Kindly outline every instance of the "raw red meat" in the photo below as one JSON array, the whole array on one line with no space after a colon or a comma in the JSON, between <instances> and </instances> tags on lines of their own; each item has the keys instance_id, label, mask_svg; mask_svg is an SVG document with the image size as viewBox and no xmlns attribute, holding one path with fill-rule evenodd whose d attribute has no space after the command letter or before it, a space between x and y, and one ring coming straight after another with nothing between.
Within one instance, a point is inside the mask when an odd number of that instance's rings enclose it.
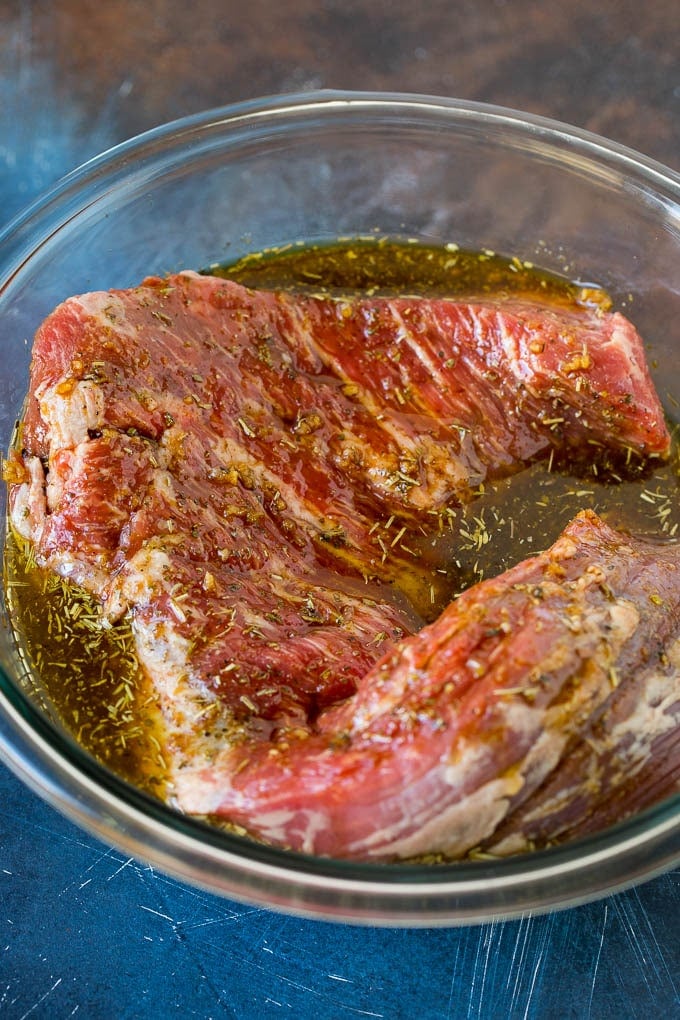
<instances>
[{"instance_id":1,"label":"raw red meat","mask_svg":"<svg viewBox=\"0 0 680 1020\"><path fill-rule=\"evenodd\" d=\"M610 528L591 512L583 512L548 551L468 590L431 625L401 643L361 679L356 696L320 715L315 734L286 739L285 746L250 742L224 751L202 769L187 768L176 777L179 802L196 811L227 816L273 842L311 853L378 859L437 852L457 856L487 841L498 852L527 849L534 841L587 831L597 810L621 787L631 796L619 816L647 803L648 790L635 786L636 774L654 762L653 749L663 746L665 757L656 795L676 789L680 772L680 548L632 540Z\"/></svg>"},{"instance_id":2,"label":"raw red meat","mask_svg":"<svg viewBox=\"0 0 680 1020\"><path fill-rule=\"evenodd\" d=\"M23 479L11 490L13 523L35 546L38 561L95 591L111 618L130 610L140 659L164 703L174 783L181 806L189 812L224 811L270 837L319 852L379 855L414 851L414 838L399 826L422 817L413 800L430 796L426 771L416 794L393 788L353 732L400 676L374 664L404 636L420 628L427 576L415 540L420 530L433 529L450 504L468 500L483 479L502 476L552 451L559 457L664 457L670 442L636 331L621 315L500 300L334 299L251 291L231 282L187 272L129 290L71 298L48 318L36 336L23 439ZM360 804L346 833L331 837L314 813L339 801L345 784L328 788L318 761L326 761L328 777L342 760L375 800L385 785L386 808L369 834ZM424 732L419 722L413 746L403 741L397 724L369 741L382 747L389 774L408 776ZM263 805L285 801L289 769L297 770L312 812L309 824L283 821L276 806L262 822ZM428 687L435 675L415 684L408 719L429 719ZM401 796L402 820L389 837L384 824ZM403 647L426 657L429 630ZM235 761L241 779L232 788L227 777Z\"/></svg>"}]
</instances>

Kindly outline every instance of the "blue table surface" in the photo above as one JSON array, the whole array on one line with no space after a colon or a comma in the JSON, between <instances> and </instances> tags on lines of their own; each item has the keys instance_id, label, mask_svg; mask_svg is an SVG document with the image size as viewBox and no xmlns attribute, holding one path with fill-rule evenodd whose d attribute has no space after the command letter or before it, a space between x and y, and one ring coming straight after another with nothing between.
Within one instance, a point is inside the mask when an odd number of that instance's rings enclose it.
<instances>
[{"instance_id":1,"label":"blue table surface","mask_svg":"<svg viewBox=\"0 0 680 1020\"><path fill-rule=\"evenodd\" d=\"M0 765L0 1016L9 1018L116 1017L261 1017L582 1018L680 1017L680 870L601 901L554 914L464 928L415 929L356 927L297 918L216 897L179 882L101 843L57 814ZM173 53L167 54L165 92L144 114L137 76L116 65L88 108L75 55L65 72L46 42L47 4L0 2L0 225L65 172L140 127L218 102L217 89L188 102L180 86L186 71L178 57L177 82L172 87ZM324 58L315 64L297 49L265 72L254 62L239 68L239 89L221 91L219 102L303 86L394 87L390 66L364 58L363 77L347 81L324 73ZM627 67L649 102L659 104L656 140L659 158L680 157L677 123L680 74L658 79L644 76L639 33L609 68L609 87L625 89ZM448 79L441 69L428 79L420 70L428 46L436 50L437 25L428 26L420 46L412 18L406 89L445 92ZM79 14L91 20L80 29L84 46L86 25L99 17L96 3L68 3L77 54ZM502 95L470 73L462 79L473 98L501 101ZM584 43L572 52L570 74L586 73L594 52ZM153 8L158 23L162 4L113 3L129 13ZM463 4L470 45L474 45L475 5ZM565 67L556 62L544 76L545 89L552 88ZM333 11L341 29L340 6L325 2L319 9L327 21ZM367 32L383 37L362 4ZM101 50L101 67L117 52L114 44ZM552 108L533 107L559 117L566 111L556 101ZM66 38L63 22L55 22L60 47ZM227 4L233 22L238 5ZM657 3L669 19L670 6Z\"/></svg>"}]
</instances>

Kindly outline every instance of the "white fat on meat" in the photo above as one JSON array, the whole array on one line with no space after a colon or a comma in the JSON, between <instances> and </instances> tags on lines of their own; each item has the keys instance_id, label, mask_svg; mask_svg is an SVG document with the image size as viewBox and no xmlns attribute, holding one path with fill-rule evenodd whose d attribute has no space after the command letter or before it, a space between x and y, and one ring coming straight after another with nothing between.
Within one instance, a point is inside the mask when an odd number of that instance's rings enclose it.
<instances>
[{"instance_id":1,"label":"white fat on meat","mask_svg":"<svg viewBox=\"0 0 680 1020\"><path fill-rule=\"evenodd\" d=\"M68 377L55 385L37 389L36 394L40 408L41 415L48 429L50 441L50 453L64 449L72 449L89 438L89 433L100 429L104 423L105 413L104 397L101 388L95 381L87 380L72 382Z\"/></svg>"}]
</instances>

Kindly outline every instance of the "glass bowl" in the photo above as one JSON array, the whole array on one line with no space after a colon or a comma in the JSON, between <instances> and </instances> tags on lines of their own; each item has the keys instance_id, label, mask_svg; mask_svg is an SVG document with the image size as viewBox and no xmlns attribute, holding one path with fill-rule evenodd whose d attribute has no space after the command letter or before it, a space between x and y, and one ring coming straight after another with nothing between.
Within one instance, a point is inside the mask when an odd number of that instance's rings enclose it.
<instances>
[{"instance_id":1,"label":"glass bowl","mask_svg":"<svg viewBox=\"0 0 680 1020\"><path fill-rule=\"evenodd\" d=\"M503 253L608 289L617 307L632 310L639 332L652 340L652 372L670 413L680 388L680 176L616 144L544 119L486 105L419 96L323 92L245 103L197 115L160 128L109 151L72 173L13 222L0 237L0 339L4 369L0 378L0 434L6 451L26 391L31 339L40 321L63 298L86 290L133 286L147 275L228 262L271 246L362 236L389 235ZM27 673L8 627L4 603L0 640L0 739L4 761L39 795L99 837L183 879L224 895L302 914L369 923L423 925L468 923L575 904L651 877L680 861L680 801L677 797L596 836L556 848L508 859L432 866L347 863L271 849L182 816L122 781L82 750L45 707L38 676Z\"/></svg>"}]
</instances>

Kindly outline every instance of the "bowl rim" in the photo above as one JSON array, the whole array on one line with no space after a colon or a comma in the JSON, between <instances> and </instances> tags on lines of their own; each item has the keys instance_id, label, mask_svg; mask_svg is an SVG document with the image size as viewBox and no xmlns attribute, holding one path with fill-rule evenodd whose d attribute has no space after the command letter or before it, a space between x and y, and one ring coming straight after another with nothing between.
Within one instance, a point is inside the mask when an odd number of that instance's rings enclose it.
<instances>
[{"instance_id":1,"label":"bowl rim","mask_svg":"<svg viewBox=\"0 0 680 1020\"><path fill-rule=\"evenodd\" d=\"M576 905L655 876L680 862L680 794L601 833L560 846L512 858L431 866L391 865L337 861L263 847L182 816L112 774L53 726L12 679L0 668L0 752L14 773L52 806L100 838L160 866L175 877L229 897L311 917L375 924L406 925L468 924ZM72 218L83 188L96 183L99 195L110 178L164 147L270 120L278 123L294 115L357 115L384 114L464 121L507 130L562 148L575 149L598 165L612 166L641 180L680 209L680 174L634 150L590 132L542 116L475 101L407 93L321 90L271 96L217 107L162 124L110 148L72 170L23 209L0 230L0 262L0 297L30 256L23 237L28 228L42 227L43 233L32 233L34 248ZM161 820L164 835L173 834L169 846L148 846L148 817ZM206 862L216 869L206 881ZM197 845L207 860L196 861ZM55 770L54 737L59 745ZM646 858L654 850L653 864Z\"/></svg>"},{"instance_id":2,"label":"bowl rim","mask_svg":"<svg viewBox=\"0 0 680 1020\"><path fill-rule=\"evenodd\" d=\"M227 104L173 119L144 131L109 147L73 168L16 213L0 230L1 247L30 220L34 219L82 183L84 178L97 178L103 172L115 170L119 160L125 165L145 151L179 136L199 135L207 130L251 124L268 117L281 118L293 113L311 110L333 113L356 113L374 111L379 109L424 114L449 115L470 121L481 120L494 127L501 126L555 142L578 144L582 151L597 160L614 159L618 165L643 175L661 189L669 188L674 198L680 201L680 172L630 147L580 127L545 116L485 102L419 93L328 89L321 89L270 95Z\"/></svg>"}]
</instances>

